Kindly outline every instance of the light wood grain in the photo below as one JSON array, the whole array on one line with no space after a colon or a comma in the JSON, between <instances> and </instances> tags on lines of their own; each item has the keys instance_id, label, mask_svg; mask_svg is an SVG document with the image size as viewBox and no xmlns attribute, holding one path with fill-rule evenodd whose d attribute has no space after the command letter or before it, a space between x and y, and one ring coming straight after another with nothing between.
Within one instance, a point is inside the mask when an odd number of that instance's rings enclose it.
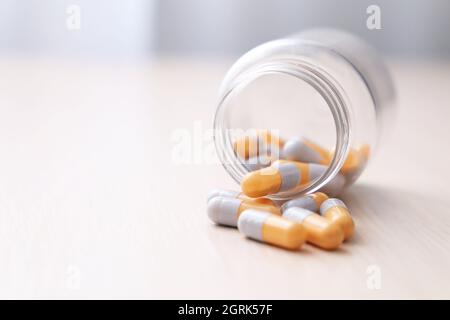
<instances>
[{"instance_id":1,"label":"light wood grain","mask_svg":"<svg viewBox=\"0 0 450 320\"><path fill-rule=\"evenodd\" d=\"M325 252L309 246L296 254L245 239L234 229L213 226L205 215L205 198L209 189L216 187L236 188L219 164L175 165L171 159L174 129L194 130L195 123L210 129L219 83L231 61L171 59L131 63L14 59L5 57L0 60L0 247L0 298L293 298L450 298L450 168L449 140L450 136L450 62L392 62L399 98L396 127L383 143L383 149L358 182L342 196L356 218L356 237L337 252ZM381 272L381 289L372 291L367 285L369 265L376 265Z\"/></svg>"}]
</instances>

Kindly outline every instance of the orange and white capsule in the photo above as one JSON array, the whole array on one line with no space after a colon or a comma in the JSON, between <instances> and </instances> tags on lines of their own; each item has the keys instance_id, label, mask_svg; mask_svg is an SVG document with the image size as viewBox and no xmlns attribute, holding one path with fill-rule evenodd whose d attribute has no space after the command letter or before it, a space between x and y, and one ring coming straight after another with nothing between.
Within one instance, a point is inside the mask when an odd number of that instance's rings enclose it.
<instances>
[{"instance_id":1,"label":"orange and white capsule","mask_svg":"<svg viewBox=\"0 0 450 320\"><path fill-rule=\"evenodd\" d=\"M282 217L273 215L267 212L256 210L245 210L240 216L238 220L238 227L239 231L249 238L274 245L287 249L294 250L299 249L304 243L306 239L306 232L302 225L289 220Z\"/></svg>"},{"instance_id":2,"label":"orange and white capsule","mask_svg":"<svg viewBox=\"0 0 450 320\"><path fill-rule=\"evenodd\" d=\"M275 162L272 166L248 173L243 179L241 185L244 194L250 197L260 197L286 191L291 190L302 184L306 184L309 180L309 165L304 163L280 160Z\"/></svg>"},{"instance_id":3,"label":"orange and white capsule","mask_svg":"<svg viewBox=\"0 0 450 320\"><path fill-rule=\"evenodd\" d=\"M328 164L330 161L330 154L327 150L307 139L294 138L286 141L281 151L281 157L286 160L312 163L323 164Z\"/></svg>"},{"instance_id":4,"label":"orange and white capsule","mask_svg":"<svg viewBox=\"0 0 450 320\"><path fill-rule=\"evenodd\" d=\"M356 150L356 151L359 156L359 165L358 169L360 169L366 166L369 160L371 152L370 150L370 146L367 144L361 144Z\"/></svg>"},{"instance_id":5,"label":"orange and white capsule","mask_svg":"<svg viewBox=\"0 0 450 320\"><path fill-rule=\"evenodd\" d=\"M358 170L362 161L362 160L359 153L355 150L351 149L348 154L346 159L340 171L345 174L346 173L354 172Z\"/></svg>"},{"instance_id":6,"label":"orange and white capsule","mask_svg":"<svg viewBox=\"0 0 450 320\"><path fill-rule=\"evenodd\" d=\"M256 156L250 157L248 159L244 159L243 162L244 166L250 171L254 171L270 166L272 162L272 157L264 154ZM277 159L279 158L274 158Z\"/></svg>"},{"instance_id":7,"label":"orange and white capsule","mask_svg":"<svg viewBox=\"0 0 450 320\"><path fill-rule=\"evenodd\" d=\"M207 201L208 203L212 198L217 197L224 197L235 198L243 200L247 200L245 201L250 202L252 201L257 203L269 205L274 206L276 207L275 203L271 200L267 198L250 198L245 195L241 192L233 190L223 189L214 189L208 194Z\"/></svg>"},{"instance_id":8,"label":"orange and white capsule","mask_svg":"<svg viewBox=\"0 0 450 320\"><path fill-rule=\"evenodd\" d=\"M343 231L345 240L349 239L353 234L355 226L352 218L345 204L341 200L334 198L329 198L323 202L320 208L320 214L326 218L330 222L339 226Z\"/></svg>"},{"instance_id":9,"label":"orange and white capsule","mask_svg":"<svg viewBox=\"0 0 450 320\"><path fill-rule=\"evenodd\" d=\"M364 162L366 162L369 160L371 152L370 150L370 146L367 144L362 144L358 147L357 151L360 155Z\"/></svg>"},{"instance_id":10,"label":"orange and white capsule","mask_svg":"<svg viewBox=\"0 0 450 320\"><path fill-rule=\"evenodd\" d=\"M241 158L246 159L260 155L269 155L275 152L278 153L278 150L284 145L284 141L280 138L272 133L268 130L258 130L250 134L245 135L236 139L233 144L233 148L237 155Z\"/></svg>"},{"instance_id":11,"label":"orange and white capsule","mask_svg":"<svg viewBox=\"0 0 450 320\"><path fill-rule=\"evenodd\" d=\"M346 183L346 177L340 173L338 173L325 185L319 191L331 196L335 196L339 194L343 189ZM328 166L315 164L310 164L310 181L313 181L323 176L328 169Z\"/></svg>"},{"instance_id":12,"label":"orange and white capsule","mask_svg":"<svg viewBox=\"0 0 450 320\"><path fill-rule=\"evenodd\" d=\"M320 206L329 197L325 193L319 192L315 192L317 193L312 193L307 195L295 198L284 203L281 207L281 211L283 212L292 207L297 207L301 208L306 209L313 212L319 212Z\"/></svg>"},{"instance_id":13,"label":"orange and white capsule","mask_svg":"<svg viewBox=\"0 0 450 320\"><path fill-rule=\"evenodd\" d=\"M217 196L208 201L207 206L207 213L209 217L213 222L217 224L231 226L236 228L239 215L244 211L248 209L257 209L261 211L267 212L272 215L281 215L280 210L276 207L270 205L258 203L251 200L247 200L227 197L223 197Z\"/></svg>"},{"instance_id":14,"label":"orange and white capsule","mask_svg":"<svg viewBox=\"0 0 450 320\"><path fill-rule=\"evenodd\" d=\"M296 207L291 207L284 211L283 212L283 217L300 224L306 229L306 241L321 248L328 250L334 250L338 248L344 240L344 234L340 226L333 223L316 213L307 209Z\"/></svg>"},{"instance_id":15,"label":"orange and white capsule","mask_svg":"<svg viewBox=\"0 0 450 320\"><path fill-rule=\"evenodd\" d=\"M317 164L283 160L279 160L269 167L248 173L243 179L241 183L241 187L244 194L250 197L261 197L272 194L293 190L300 186L305 185L315 180L324 174L328 167ZM323 190L326 193L336 194L342 188L345 183L345 178L338 174L331 180Z\"/></svg>"},{"instance_id":16,"label":"orange and white capsule","mask_svg":"<svg viewBox=\"0 0 450 320\"><path fill-rule=\"evenodd\" d=\"M370 153L370 148L368 144L364 144L355 149L356 148L351 148L348 153L346 158L340 170L341 173L345 175L350 175L357 172L363 167L365 166L368 160ZM330 161L333 156L335 152L330 152Z\"/></svg>"}]
</instances>

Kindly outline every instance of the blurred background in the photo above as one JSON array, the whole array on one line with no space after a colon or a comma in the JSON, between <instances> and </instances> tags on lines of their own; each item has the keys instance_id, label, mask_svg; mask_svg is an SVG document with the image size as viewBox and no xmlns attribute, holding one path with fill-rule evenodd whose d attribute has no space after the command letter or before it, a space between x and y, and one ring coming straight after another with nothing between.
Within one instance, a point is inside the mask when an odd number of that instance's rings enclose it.
<instances>
[{"instance_id":1,"label":"blurred background","mask_svg":"<svg viewBox=\"0 0 450 320\"><path fill-rule=\"evenodd\" d=\"M168 55L223 56L238 56L256 45L309 27L324 26L346 29L362 36L386 54L405 57L445 58L450 56L450 2L445 0L393 0L363 1L345 0L337 2L330 0L193 0L189 1L171 0L45 0L2 0L0 4L0 52L7 53L124 58L146 57L150 54ZM367 7L373 3L381 8L381 30L370 30L366 27ZM72 12L70 7L76 5L79 9L81 27L73 29L67 28L67 21Z\"/></svg>"}]
</instances>

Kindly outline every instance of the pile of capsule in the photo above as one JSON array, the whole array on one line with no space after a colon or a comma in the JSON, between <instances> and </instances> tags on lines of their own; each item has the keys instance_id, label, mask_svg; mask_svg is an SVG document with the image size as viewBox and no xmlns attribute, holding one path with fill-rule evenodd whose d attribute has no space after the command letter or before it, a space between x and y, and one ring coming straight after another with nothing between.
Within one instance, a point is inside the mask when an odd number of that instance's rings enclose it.
<instances>
[{"instance_id":1,"label":"pile of capsule","mask_svg":"<svg viewBox=\"0 0 450 320\"><path fill-rule=\"evenodd\" d=\"M214 190L208 195L207 211L209 218L216 224L232 227L237 227L240 232L249 238L291 250L297 250L306 242L327 250L335 250L354 233L354 222L345 204L337 198L329 198L325 192L318 192L299 197L280 204L266 197L277 193L295 190L320 177L327 169L334 154L306 139L293 139L285 141L265 131L259 131L256 135L244 137L235 141L233 146L236 154L250 171L243 179L241 183L242 192L227 190ZM357 150L351 150L340 172L322 191L336 195L350 177L363 167L369 155L369 148L363 145Z\"/></svg>"},{"instance_id":2,"label":"pile of capsule","mask_svg":"<svg viewBox=\"0 0 450 320\"><path fill-rule=\"evenodd\" d=\"M297 250L306 242L327 250L337 249L343 242L352 236L354 229L354 222L346 206L340 199L330 198L324 193L318 192L290 200L279 206L267 198L250 198L242 193L229 190L214 190L208 195L207 211L209 218L216 224L232 227L237 227L240 232L249 238L291 250Z\"/></svg>"},{"instance_id":3,"label":"pile of capsule","mask_svg":"<svg viewBox=\"0 0 450 320\"><path fill-rule=\"evenodd\" d=\"M237 157L250 172L244 178L241 185L242 190L248 197L261 197L273 194L299 189L322 176L328 168L333 159L334 151L330 151L307 138L293 138L286 141L267 130L259 130L251 135L246 135L235 140L233 144L234 151ZM321 191L331 195L338 194L347 183L351 183L359 174L368 161L370 150L368 144L363 144L356 148L350 150L339 172Z\"/></svg>"}]
</instances>

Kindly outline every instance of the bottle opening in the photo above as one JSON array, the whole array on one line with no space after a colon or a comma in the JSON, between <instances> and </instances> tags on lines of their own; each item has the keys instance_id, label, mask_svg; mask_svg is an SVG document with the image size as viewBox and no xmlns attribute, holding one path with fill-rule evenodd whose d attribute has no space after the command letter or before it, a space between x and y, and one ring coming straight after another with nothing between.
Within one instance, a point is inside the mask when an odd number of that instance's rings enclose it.
<instances>
[{"instance_id":1,"label":"bottle opening","mask_svg":"<svg viewBox=\"0 0 450 320\"><path fill-rule=\"evenodd\" d=\"M300 181L283 181L284 185L268 197L281 200L318 190L327 185L339 172L347 155L350 135L348 121L347 109L338 89L329 80L309 66L284 62L273 64L267 64L246 72L236 79L233 84L223 96L219 104L215 119L215 141L218 154L225 168L238 183L250 172L263 169L262 173L273 174L269 168L277 168L281 170L289 170L287 165L294 161L301 172Z\"/></svg>"}]
</instances>

